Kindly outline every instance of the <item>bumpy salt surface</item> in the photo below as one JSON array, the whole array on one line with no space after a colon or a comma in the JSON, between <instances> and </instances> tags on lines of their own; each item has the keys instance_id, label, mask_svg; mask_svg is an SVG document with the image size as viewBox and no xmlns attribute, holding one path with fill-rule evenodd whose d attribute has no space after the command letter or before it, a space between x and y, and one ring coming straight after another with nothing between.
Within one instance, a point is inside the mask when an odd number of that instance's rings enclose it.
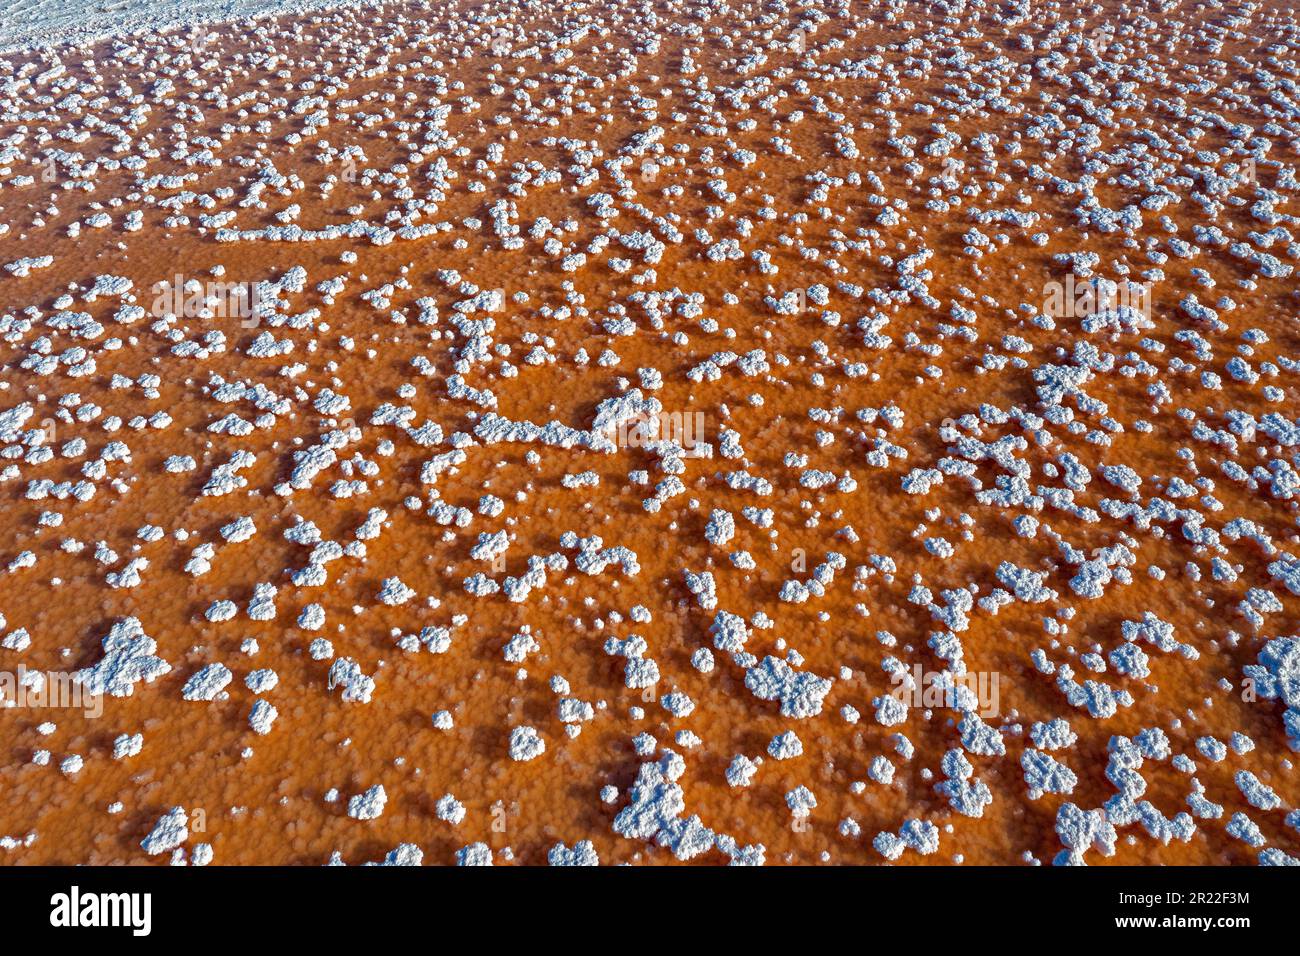
<instances>
[{"instance_id":1,"label":"bumpy salt surface","mask_svg":"<svg viewBox=\"0 0 1300 956\"><path fill-rule=\"evenodd\" d=\"M0 61L0 737L0 858L6 862L653 863L1297 863L1300 729L1300 335L1297 331L1297 20L1286 5L1105 2L1082 11L1043 2L384 3L29 50ZM93 31L244 11L242 4L127 4L75 20ZM26 4L7 38L64 37L80 7Z\"/></svg>"},{"instance_id":2,"label":"bumpy salt surface","mask_svg":"<svg viewBox=\"0 0 1300 956\"><path fill-rule=\"evenodd\" d=\"M19 49L42 47L57 43L85 42L97 38L149 30L184 29L233 20L307 12L342 5L359 6L358 0L7 0L4 18L0 18L0 52L12 52Z\"/></svg>"}]
</instances>

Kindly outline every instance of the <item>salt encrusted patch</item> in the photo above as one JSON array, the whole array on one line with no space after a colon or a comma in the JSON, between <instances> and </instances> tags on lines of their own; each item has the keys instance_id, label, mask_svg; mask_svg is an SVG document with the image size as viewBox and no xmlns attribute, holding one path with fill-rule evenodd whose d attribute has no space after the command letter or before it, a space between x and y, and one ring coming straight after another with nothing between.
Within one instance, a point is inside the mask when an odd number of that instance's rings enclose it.
<instances>
[{"instance_id":1,"label":"salt encrusted patch","mask_svg":"<svg viewBox=\"0 0 1300 956\"><path fill-rule=\"evenodd\" d=\"M138 734L131 735L122 734L115 738L113 748L113 759L121 759L136 756L142 751L144 742L143 734Z\"/></svg>"},{"instance_id":2,"label":"salt encrusted patch","mask_svg":"<svg viewBox=\"0 0 1300 956\"><path fill-rule=\"evenodd\" d=\"M897 834L884 831L877 834L873 841L874 848L887 860L895 860L909 849L922 855L930 855L937 852L939 844L939 831L935 824L917 819L910 819L904 822Z\"/></svg>"},{"instance_id":3,"label":"salt encrusted patch","mask_svg":"<svg viewBox=\"0 0 1300 956\"><path fill-rule=\"evenodd\" d=\"M1259 653L1259 664L1246 665L1243 669L1247 677L1254 682L1255 691L1265 699L1280 699L1287 706L1282 718L1292 750L1300 751L1300 638L1289 637L1270 640Z\"/></svg>"},{"instance_id":4,"label":"salt encrusted patch","mask_svg":"<svg viewBox=\"0 0 1300 956\"><path fill-rule=\"evenodd\" d=\"M787 731L772 738L768 748L768 753L774 758L780 760L790 759L802 755L804 751L802 742L793 731Z\"/></svg>"},{"instance_id":5,"label":"salt encrusted patch","mask_svg":"<svg viewBox=\"0 0 1300 956\"><path fill-rule=\"evenodd\" d=\"M320 630L324 625L326 618L326 613L321 605L313 603L304 607L297 620L297 626L305 630L311 631Z\"/></svg>"},{"instance_id":6,"label":"salt encrusted patch","mask_svg":"<svg viewBox=\"0 0 1300 956\"><path fill-rule=\"evenodd\" d=\"M805 786L801 785L786 793L785 798L787 806L792 816L797 819L805 818L811 815L811 811L818 805L814 793Z\"/></svg>"},{"instance_id":7,"label":"salt encrusted patch","mask_svg":"<svg viewBox=\"0 0 1300 956\"><path fill-rule=\"evenodd\" d=\"M369 703L375 687L375 681L361 670L360 665L350 658L342 657L334 660L330 667L328 677L328 688L331 692L337 687L343 687L341 700L351 703Z\"/></svg>"},{"instance_id":8,"label":"salt encrusted patch","mask_svg":"<svg viewBox=\"0 0 1300 956\"><path fill-rule=\"evenodd\" d=\"M265 735L271 732L272 726L278 715L277 709L264 699L259 699L254 702L249 715L249 725L254 732L260 735Z\"/></svg>"},{"instance_id":9,"label":"salt encrusted patch","mask_svg":"<svg viewBox=\"0 0 1300 956\"><path fill-rule=\"evenodd\" d=\"M182 689L182 698L189 701L210 701L216 698L233 679L233 673L222 663L213 663L205 666L191 676Z\"/></svg>"},{"instance_id":10,"label":"salt encrusted patch","mask_svg":"<svg viewBox=\"0 0 1300 956\"><path fill-rule=\"evenodd\" d=\"M600 865L599 857L591 841L587 840L576 841L572 848L567 847L562 843L558 843L548 851L548 863L552 866L596 866Z\"/></svg>"},{"instance_id":11,"label":"salt encrusted patch","mask_svg":"<svg viewBox=\"0 0 1300 956\"><path fill-rule=\"evenodd\" d=\"M380 784L376 784L365 791L350 798L347 807L348 816L358 820L371 820L379 818L382 814L386 805L388 797L384 787Z\"/></svg>"},{"instance_id":12,"label":"salt encrusted patch","mask_svg":"<svg viewBox=\"0 0 1300 956\"><path fill-rule=\"evenodd\" d=\"M750 785L758 769L758 762L738 753L732 760L726 769L726 778L729 785L734 788L745 787Z\"/></svg>"},{"instance_id":13,"label":"salt encrusted patch","mask_svg":"<svg viewBox=\"0 0 1300 956\"><path fill-rule=\"evenodd\" d=\"M915 759L938 816L876 823L844 819L830 847L891 859L959 844L996 797L1056 809L1062 864L1132 841L1241 841L1265 863L1287 863L1265 818L1289 802L1275 743L1232 730L1237 691L1282 704L1282 731L1300 748L1293 637L1272 637L1300 589L1287 509L1300 499L1300 428L1287 405L1300 363L1249 317L1288 286L1297 254L1284 206L1300 185L1286 155L1294 124L1269 96L1271 72L1227 89L1210 69L1197 90L1153 88L1153 78L1198 38L1247 64L1277 18L1247 10L1230 37L1193 17L1153 59L1161 29L1114 40L1124 55L1096 57L1093 40L1048 46L1014 36L1024 11L886 22L869 57L860 32L800 29L792 60L781 47L791 11L773 9L762 42L746 27L656 58L680 11L628 28L633 59L618 75L588 71L607 11L592 9L591 22L526 55L534 30L522 23L501 55L472 21L458 38L488 78L487 91L461 96L454 62L387 60L364 77L377 98L395 73L432 91L420 109L371 107L330 64L302 84L294 54L277 63L286 87L203 102L221 136L196 136L183 90L202 90L212 69L200 43L163 50L147 35L100 51L110 63L144 55L151 75L108 91L96 66L72 79L60 51L16 72L7 95L18 124L57 127L73 147L16 135L0 144L1 191L51 180L96 187L103 172L130 175L136 192L103 208L72 191L22 224L26 243L50 230L86 245L168 233L280 255L321 242L308 267L271 262L253 319L236 333L213 326L210 301L145 310L138 276L61 275L77 263L16 249L2 280L17 298L0 331L16 354L7 375L30 400L0 412L0 483L14 483L36 542L12 546L0 565L14 587L64 586L52 563L85 561L114 599L148 600L168 584L172 545L197 590L206 654L268 655L283 631L314 677L349 704L371 701L376 676L391 664L355 644L376 604L400 663L391 687L476 650L464 607L520 612L495 632L484 663L543 699L497 758L557 757L592 720L622 722L643 765L630 792L592 785L624 833L689 858L715 850L741 864L765 859L676 805L686 755L739 790L755 827L801 821L840 796L779 778L801 760L834 761L844 733L863 743L855 797L914 782L904 763ZM123 539L77 527L133 493L155 460L159 494L208 497L218 534L179 527L168 508ZM755 741L702 740L691 725L742 673L748 693L801 724ZM168 669L141 628L81 675L121 694ZM1050 72L1071 77L1083 114L1103 98L1157 117L1139 137L1104 111L1074 130L1034 91ZM1030 662L1048 691L990 715L959 678ZM661 547L640 556L599 525L622 488ZM249 663L247 726L262 735L276 722L277 671ZM1066 314L1033 298L1038 261L1102 305ZM576 646L613 656L609 689L548 670ZM389 268L364 248L464 253L465 269ZM436 746L482 722L459 701L427 700ZM939 669L940 706L887 691L915 663ZM1159 707L1176 679L1188 711L1127 737L1106 730ZM376 540L405 523L428 536L427 573ZM189 675L184 700L223 700L234 675L213 663ZM695 443L635 431L658 414L706 417ZM1184 786L1187 810L1149 797L1142 763L1157 761ZM390 25L384 15L348 34L341 56L367 59ZM258 530L306 549L289 568L261 567ZM601 586L544 635L530 615L561 606L572 583ZM480 794L445 795L434 814L451 825L469 824ZM322 221L301 159L324 168L319 198L356 193ZM541 190L577 197L559 222L528 212ZM31 761L77 776L92 758L40 748ZM618 601L628 584L678 604L669 616ZM1085 810L1064 799L1102 774L1116 793ZM15 625L0 641L15 660L49 640ZM543 425L517 417L517 399L555 392ZM595 862L592 845L569 833L551 862ZM1110 300L1156 286L1170 316ZM980 38L1020 45L1024 57L967 57ZM531 519L559 520L581 506L554 552ZM480 288L513 274L519 255L530 259L528 289ZM796 188L793 205L767 193L775 160ZM113 755L150 761L140 735L118 735ZM1245 687L1214 666L1246 649ZM124 97L138 107L117 126L95 118ZM931 121L993 112L995 129ZM420 848L401 843L382 863L420 863ZM623 106L631 132L602 116L601 99ZM491 864L494 851L474 842L456 860ZM1201 705L1225 716L1222 730L1199 727ZM543 99L522 94L559 77L564 90ZM1080 761L1109 735L1104 768ZM210 182L217 166L239 170L236 186ZM282 137L285 160L250 145ZM294 508L316 508L333 541ZM853 697L822 714L832 686ZM806 150L823 133L834 162ZM1149 612L1131 608L1138 593L1159 595ZM798 104L767 95L794 83ZM827 558L808 573L805 544ZM536 142L523 128L561 124ZM336 39L342 20L311 24ZM844 20L839 8L796 15ZM1186 680L1215 673L1202 694ZM403 23L403 43L428 25ZM1214 151L1192 143L1209 128Z\"/></svg>"},{"instance_id":14,"label":"salt encrusted patch","mask_svg":"<svg viewBox=\"0 0 1300 956\"><path fill-rule=\"evenodd\" d=\"M1117 836L1116 830L1107 818L1106 812L1100 809L1085 811L1068 801L1058 808L1055 830L1064 848L1053 861L1058 865L1083 865L1086 852L1094 850L1108 857L1114 855Z\"/></svg>"},{"instance_id":15,"label":"salt encrusted patch","mask_svg":"<svg viewBox=\"0 0 1300 956\"><path fill-rule=\"evenodd\" d=\"M145 634L141 622L133 617L126 617L113 624L108 635L102 639L103 657L99 662L74 674L74 678L92 695L108 694L114 697L132 696L137 683L151 683L157 678L170 672L172 666L156 655L157 643Z\"/></svg>"},{"instance_id":16,"label":"salt encrusted patch","mask_svg":"<svg viewBox=\"0 0 1300 956\"><path fill-rule=\"evenodd\" d=\"M387 854L382 861L365 863L364 866L387 866L410 867L422 865L424 854L418 845L410 843L402 843Z\"/></svg>"},{"instance_id":17,"label":"salt encrusted patch","mask_svg":"<svg viewBox=\"0 0 1300 956\"><path fill-rule=\"evenodd\" d=\"M1037 799L1044 794L1071 794L1077 784L1077 776L1065 765L1044 752L1034 749L1026 749L1022 754L1021 763L1031 799Z\"/></svg>"},{"instance_id":18,"label":"salt encrusted patch","mask_svg":"<svg viewBox=\"0 0 1300 956\"><path fill-rule=\"evenodd\" d=\"M404 604L415 597L415 591L406 585L399 578L392 577L384 580L377 598L381 603L391 606Z\"/></svg>"},{"instance_id":19,"label":"salt encrusted patch","mask_svg":"<svg viewBox=\"0 0 1300 956\"><path fill-rule=\"evenodd\" d=\"M676 858L684 861L707 852L717 844L717 834L705 827L698 816L681 817L686 809L682 787L676 782L685 770L685 763L679 755L669 752L659 761L643 763L640 767L630 795L631 802L615 817L613 824L615 832L630 839L653 840L663 847L670 849Z\"/></svg>"},{"instance_id":20,"label":"salt encrusted patch","mask_svg":"<svg viewBox=\"0 0 1300 956\"><path fill-rule=\"evenodd\" d=\"M525 725L516 727L511 730L509 737L509 754L512 760L524 762L532 760L540 756L546 749L545 741L540 737L535 727Z\"/></svg>"},{"instance_id":21,"label":"salt encrusted patch","mask_svg":"<svg viewBox=\"0 0 1300 956\"><path fill-rule=\"evenodd\" d=\"M1078 738L1071 728L1068 722L1062 718L1055 718L1051 721L1035 723L1031 728L1030 735L1035 746L1046 751L1064 749L1072 747Z\"/></svg>"},{"instance_id":22,"label":"salt encrusted patch","mask_svg":"<svg viewBox=\"0 0 1300 956\"><path fill-rule=\"evenodd\" d=\"M161 817L141 843L142 848L150 855L156 855L174 850L189 838L189 816L185 809L179 806L173 808Z\"/></svg>"},{"instance_id":23,"label":"salt encrusted patch","mask_svg":"<svg viewBox=\"0 0 1300 956\"><path fill-rule=\"evenodd\" d=\"M769 655L756 665L748 669L745 676L745 686L760 700L781 700L781 716L804 719L820 714L825 697L831 689L832 681L809 672L797 671L784 661Z\"/></svg>"},{"instance_id":24,"label":"salt encrusted patch","mask_svg":"<svg viewBox=\"0 0 1300 956\"><path fill-rule=\"evenodd\" d=\"M439 799L435 805L435 817L453 825L457 825L464 820L466 813L465 807L449 792Z\"/></svg>"},{"instance_id":25,"label":"salt encrusted patch","mask_svg":"<svg viewBox=\"0 0 1300 956\"><path fill-rule=\"evenodd\" d=\"M481 842L467 845L456 852L456 866L493 866L491 847Z\"/></svg>"}]
</instances>

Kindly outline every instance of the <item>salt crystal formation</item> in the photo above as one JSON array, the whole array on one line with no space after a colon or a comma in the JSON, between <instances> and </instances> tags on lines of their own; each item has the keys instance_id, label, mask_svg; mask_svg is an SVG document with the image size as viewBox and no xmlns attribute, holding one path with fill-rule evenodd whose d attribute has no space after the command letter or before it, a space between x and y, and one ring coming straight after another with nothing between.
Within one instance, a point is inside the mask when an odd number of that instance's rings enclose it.
<instances>
[{"instance_id":1,"label":"salt crystal formation","mask_svg":"<svg viewBox=\"0 0 1300 956\"><path fill-rule=\"evenodd\" d=\"M678 863L1300 864L1300 327L1299 22L1289 4L1108 0L1083 7L1042 2L474 0L340 3L17 0L0 33L0 684L0 862L444 865Z\"/></svg>"}]
</instances>

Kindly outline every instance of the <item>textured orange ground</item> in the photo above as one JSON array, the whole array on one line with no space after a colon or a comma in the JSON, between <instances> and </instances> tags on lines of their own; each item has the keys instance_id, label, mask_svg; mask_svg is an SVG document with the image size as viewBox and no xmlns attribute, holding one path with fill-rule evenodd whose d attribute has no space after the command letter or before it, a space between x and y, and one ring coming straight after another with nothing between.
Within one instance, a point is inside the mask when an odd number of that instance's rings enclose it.
<instances>
[{"instance_id":1,"label":"textured orange ground","mask_svg":"<svg viewBox=\"0 0 1300 956\"><path fill-rule=\"evenodd\" d=\"M74 672L96 665L114 622L136 617L170 670L88 718L76 709L0 709L0 863L320 863L377 861L403 843L441 865L484 843L494 862L544 863L554 845L589 841L601 863L726 863L736 845L771 863L885 863L873 840L913 819L937 826L938 848L908 849L898 863L1050 863L1063 849L1057 813L1102 808L1120 789L1105 771L1116 740L1158 727L1171 749L1134 767L1155 818L1177 821L1197 780L1222 815L1197 817L1186 839L1116 816L1113 855L1088 848L1086 863L1256 863L1262 848L1296 856L1298 781L1283 715L1300 676L1270 696L1242 691L1267 642L1296 633L1297 602L1278 563L1298 549L1294 442L1253 428L1228 445L1230 410L1298 425L1296 301L1297 23L1286 5L1099 3L1067 21L1058 5L487 3L395 3L8 56L0 133L0 262L52 255L51 265L0 273L0 415L30 402L30 415L0 429L0 633L29 632L0 651L0 668ZM992 801L971 817L936 790L946 752L965 749L954 708L913 708L899 725L881 725L873 700L891 691L887 657L932 674L953 667L926 642L948 630L969 672L998 676L1001 754L966 753ZM635 447L606 451L474 438L486 410L448 384L458 375L509 420L590 430L602 402L643 386L640 369L658 369L663 410L703 418L712 458ZM121 318L131 301L150 310L159 280L271 282L300 265L307 280L254 328L235 317ZM1151 282L1149 329L1084 330L1079 315L1033 324L1075 251L1097 254L1091 276ZM796 651L794 668L832 681L818 714L793 718L745 686L747 666ZM1045 414L1040 368L1070 365L1082 342L1098 361L1063 422L974 424L981 406ZM1002 561L1040 573L1054 598L940 621L947 589L997 590ZM1031 796L1022 762L1034 723L1065 718L1078 741L1049 753L1077 777L1071 791ZM1081 656L1111 654L1149 611L1196 657L1151 647L1148 677L1091 671ZM301 518L344 546L375 507L388 514L363 551L328 560L323 586L295 585L314 548L283 537ZM904 491L909 473L965 459L984 491L1019 468L1035 503L981 503L971 479L951 472L922 495ZM1089 599L1070 588L1080 568L1056 541L1081 553L1123 544L1131 576ZM463 581L480 572L501 583L557 551L569 562L521 601L468 594ZM370 702L345 702L308 646L322 636L376 682ZM1072 705L1055 682L1061 665L1133 697L1109 717ZM630 687L606 640L641 636L660 674L652 689ZM747 638L752 662L715 648L710 627L719 611L773 620ZM566 531L635 552L638 569L579 570ZM683 758L680 810L633 788L642 766ZM1091 478L1072 498L1096 520L1048 503L1067 452ZM356 221L397 232L314 239L249 234L291 222L308 231ZM223 699L183 700L185 682L213 662L234 672ZM336 458L287 496L295 456L338 435ZM782 600L787 580L807 581L831 551L845 560L820 597ZM441 427L431 445L373 416L387 402ZM202 495L208 479L239 450L257 456L230 494ZM1178 513L1143 526L1100 510L1106 498L1147 508L1159 497ZM217 399L215 378L266 387L284 403ZM971 454L957 436L1026 439L1000 460ZM85 480L95 496L32 499L31 482ZM388 800L377 820L349 817L348 800L379 784ZM186 838L141 847L172 807L185 808ZM396 637L450 627L446 652L401 650ZM1196 743L1237 733L1255 744L1213 761ZM677 460L682 490L653 512L643 506ZM545 753L512 760L510 734L533 726ZM481 534L508 533L503 563L471 556ZM1125 464L1144 480L1134 495L1106 482L1101 467ZM705 538L715 508L734 515L734 537L720 545ZM735 755L764 758L748 787L728 784ZM539 647L520 664L502 647L527 624ZM249 617L256 584L275 586L273 620ZM561 700L592 705L576 737L565 731ZM279 712L266 735L248 725L259 696ZM793 815L786 796L802 785L817 799L806 820ZM1243 770L1275 796L1251 807L1236 776ZM465 457L425 483L424 463L459 447ZM393 576L416 593L397 607L376 598ZM792 730L803 754L775 760L768 742ZM686 573L715 578L716 607L691 592ZM101 275L131 279L130 291L85 296ZM259 358L246 350L266 332L293 351ZM1087 209L1128 209L1141 221L1086 222ZM631 836L618 816L635 804L653 821ZM1223 531L1236 518L1252 521L1268 546ZM209 430L231 412L255 426L245 435ZM246 516L254 536L228 544L219 530ZM148 560L134 586L109 585L138 556ZM114 760L114 739L139 733L140 753ZM768 495L731 486L740 471L770 482ZM468 524L439 523L435 502L467 510ZM1268 609L1255 624L1239 609L1251 588ZM216 547L205 574L185 570L202 543ZM1215 321L1179 306L1191 292L1215 308ZM84 471L115 440L130 457ZM1223 461L1283 478L1232 480ZM1259 829L1258 842L1229 832L1239 811ZM867 775L882 754L897 767L889 785ZM256 695L244 678L264 668L279 682ZM675 717L660 699L685 693L695 709ZM974 214L1009 210L1037 218L979 223ZM326 616L318 632L296 623L313 602ZM459 823L439 818L445 793L465 807ZM1248 362L1259 381L1233 380L1232 357ZM744 518L744 507L773 510L770 529ZM491 322L473 342L456 314ZM800 486L807 468L831 474L824 488ZM222 599L235 602L232 620L204 617ZM736 359L757 349L767 364L747 373ZM1219 248L1194 234L1196 224L1223 230ZM505 307L489 312L480 290L503 290ZM1019 536L1013 518L1037 517L1037 536ZM772 303L802 290L802 308L780 312ZM566 488L561 479L588 471L599 484ZM174 455L192 455L194 471L165 471ZM479 514L482 495L501 498L500 514ZM871 555L893 558L893 576L872 570ZM707 674L691 663L702 646L715 658ZM494 233L494 207L518 236ZM909 278L898 264L928 249ZM693 843L676 825L698 814ZM857 413L894 406L895 421Z\"/></svg>"}]
</instances>

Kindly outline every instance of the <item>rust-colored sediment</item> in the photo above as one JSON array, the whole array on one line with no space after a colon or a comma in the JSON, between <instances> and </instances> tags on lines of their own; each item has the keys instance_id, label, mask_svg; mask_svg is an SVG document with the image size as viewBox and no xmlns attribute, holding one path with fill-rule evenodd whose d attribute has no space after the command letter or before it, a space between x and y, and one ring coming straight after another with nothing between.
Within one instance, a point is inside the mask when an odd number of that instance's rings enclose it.
<instances>
[{"instance_id":1,"label":"rust-colored sediment","mask_svg":"<svg viewBox=\"0 0 1300 956\"><path fill-rule=\"evenodd\" d=\"M629 836L615 826L643 763L681 754L682 813L777 863L881 863L874 837L915 818L938 825L937 852L904 851L898 863L1050 863L1061 851L1059 808L1099 809L1119 791L1105 771L1112 740L1158 727L1194 768L1153 756L1136 768L1155 816L1175 822L1197 780L1221 811L1183 840L1119 819L1113 856L1089 848L1087 863L1256 863L1263 845L1295 856L1297 781L1280 698L1244 694L1245 667L1296 627L1296 600L1277 562L1300 545L1287 436L1229 429L1229 410L1296 424L1296 194L1295 15L1286 5L1099 3L1070 23L1056 4L951 9L928 4L751 5L486 3L381 5L167 34L7 58L0 261L53 256L25 277L0 273L0 412L31 402L32 416L6 438L0 494L0 634L27 629L31 647L0 650L0 668L67 672L95 664L113 622L135 616L171 670L88 718L72 708L0 711L0 863L166 863L140 846L170 807L185 807L191 824L181 859L206 842L217 864L369 862L408 842L437 864L480 842L498 862L544 863L554 844L589 840L602 863L728 862L722 847L692 855L670 828ZM952 631L969 671L997 676L1003 755L966 753L993 801L970 817L937 791L944 753L964 747L956 710L913 708L898 726L879 724L873 700L893 689L884 659L938 673L944 589L996 590L1002 561L1042 574L1053 599L971 611ZM703 416L713 456L682 458L682 492L647 512L665 458L641 447L606 452L474 439L455 467L422 484L421 466L473 431L487 409L447 392L457 373L509 419L590 429L600 403L642 385L638 370L655 368L664 411ZM195 316L119 322L120 296L83 297L97 276L124 276L146 310L158 280L272 282L297 265L308 275L277 316L320 310L312 328ZM1058 253L1096 252L1095 276L1151 280L1150 327L1085 331L1078 315L1035 326L1050 287L1072 273ZM745 687L745 662L715 648L710 626L720 610L776 622L752 631L745 649L834 681L817 715L795 719ZM1036 369L1077 364L1081 342L1099 350L1097 368L1066 405L1082 425L961 424L983 406L1046 413ZM1152 647L1147 678L1091 670L1079 657L1124 645L1123 623L1154 613L1194 655ZM364 235L307 242L248 237L293 204L304 231L340 223L451 224L437 234L376 244ZM329 561L323 587L294 585L312 550L282 536L301 517L344 546L374 507L388 515L363 555ZM1031 796L1021 761L1034 725L1060 716L1079 739L1049 754L1077 775L1072 791ZM1060 539L1082 552L1122 544L1131 576L1085 598ZM267 410L213 397L212 376L271 389L287 406L243 436L208 429L231 412L252 423ZM569 558L522 602L466 593L465 578L523 576L531 554ZM345 703L307 647L320 636L376 680L370 703ZM32 481L77 482L110 441L125 442L130 460L109 462L89 501L30 498ZM1061 665L1133 697L1112 716L1093 717L1056 686ZM634 551L640 570L581 571L560 538L569 531ZM454 306L481 290L504 290L504 309L466 313L492 322L487 357L471 361ZM307 487L281 495L301 453L338 428L350 438ZM636 634L661 673L650 693L625 684L625 661L605 644ZM1068 510L1040 501L1063 452L1093 474ZM371 416L387 402L441 425L442 441L426 446ZM234 671L225 700L184 701L185 681L213 661ZM250 729L249 671L276 672L270 733ZM235 492L203 497L204 482L239 449L257 456ZM821 595L782 601L787 580L807 581L831 551L845 560ZM1143 526L1102 511L1106 498L1147 507L1159 496L1181 511ZM1019 468L1042 510L977 499ZM970 454L956 435L1026 437L1002 461ZM447 652L401 651L393 635L451 626ZM349 818L348 799L380 783L389 801L378 820ZM546 741L541 757L511 760L510 731L527 724ZM1140 226L1086 224L1089 192L1103 210L1138 209ZM748 375L736 361L687 377L716 354L757 351L770 366ZM660 259L614 242L589 250L610 229L663 242ZM591 703L595 714L570 738L557 710L563 697ZM1246 770L1277 795L1275 807L1250 807L1235 775ZM906 476L972 459L921 495L904 491ZM503 565L471 557L481 532L510 535ZM87 313L104 327L81 338L49 323L62 310ZM258 582L276 586L274 620L253 620L246 609ZM1211 761L1196 742L1237 733L1255 744ZM526 624L540 647L522 665L501 648ZM764 756L749 787L728 785L734 755ZM711 545L704 532L715 508L735 516L734 538ZM1100 467L1124 464L1144 480L1134 495L1106 481ZM853 490L799 485L806 468L854 478ZM685 572L713 572L716 608L690 592ZM294 348L280 358L245 353L265 331ZM504 200L521 243L494 234L491 206ZM226 544L218 530L243 515L258 528L248 541ZM210 570L196 578L184 568L201 542L217 546ZM903 280L897 263L927 248L922 286ZM395 576L417 596L390 608L375 596ZM112 588L106 575L147 557L138 585ZM780 315L768 299L819 286L796 312ZM464 528L429 514L437 499L474 514ZM632 295L677 290L657 321ZM266 163L288 179L242 204ZM225 348L186 356L173 347L217 332ZM1190 293L1217 311L1221 329L1179 307ZM466 808L458 825L438 818L435 805L448 792ZM803 754L779 761L766 748L790 730ZM727 484L738 470L771 482L767 496ZM974 210L1014 210L1037 219L979 224ZM59 420L60 400L71 394L97 418ZM805 822L786 803L801 785L817 798ZM1223 532L1238 517L1253 522L1270 545ZM139 732L141 753L114 760L114 738ZM1259 847L1229 831L1239 811L1259 829ZM885 318L886 346L864 342L863 319ZM679 690L695 709L676 718L658 701ZM319 632L294 623L311 602L326 612ZM867 777L881 754L897 766L891 785ZM317 410L324 388L348 398L346 411ZM1237 382L1225 366L1236 355L1261 377ZM711 261L707 250L730 237L741 257ZM724 457L721 430L738 432L743 457ZM228 598L239 613L216 624L204 612ZM1257 626L1239 609L1252 593L1266 606ZM602 221L588 198L602 192L619 215ZM770 530L743 517L746 506L774 511ZM874 464L878 436L907 453ZM316 285L338 275L349 281L332 302ZM1216 225L1230 242L1217 248L1192 232ZM663 136L642 154L632 139L658 125ZM156 394L113 380L158 375ZM897 573L868 572L872 555L893 557ZM192 455L194 471L165 472L171 455ZM365 492L336 498L338 480L364 480ZM1171 479L1212 481L1174 499ZM1016 533L1019 514L1040 519L1035 538ZM893 403L901 421L856 417ZM436 300L437 322L418 322L423 296ZM478 514L486 494L505 502L499 516ZM564 487L563 477L597 474L595 487ZM365 151L352 167L323 146ZM429 172L442 161L456 176L440 188ZM713 649L708 674L691 664L698 648ZM102 210L111 225L67 230ZM41 426L54 457L31 456ZM1035 669L1035 648L1056 663L1057 675ZM1234 481L1220 463L1236 462L1255 479ZM940 536L953 546L946 559L923 544ZM936 605L908 600L919 582ZM131 426L160 411L166 427ZM361 294L406 279L376 301Z\"/></svg>"}]
</instances>

